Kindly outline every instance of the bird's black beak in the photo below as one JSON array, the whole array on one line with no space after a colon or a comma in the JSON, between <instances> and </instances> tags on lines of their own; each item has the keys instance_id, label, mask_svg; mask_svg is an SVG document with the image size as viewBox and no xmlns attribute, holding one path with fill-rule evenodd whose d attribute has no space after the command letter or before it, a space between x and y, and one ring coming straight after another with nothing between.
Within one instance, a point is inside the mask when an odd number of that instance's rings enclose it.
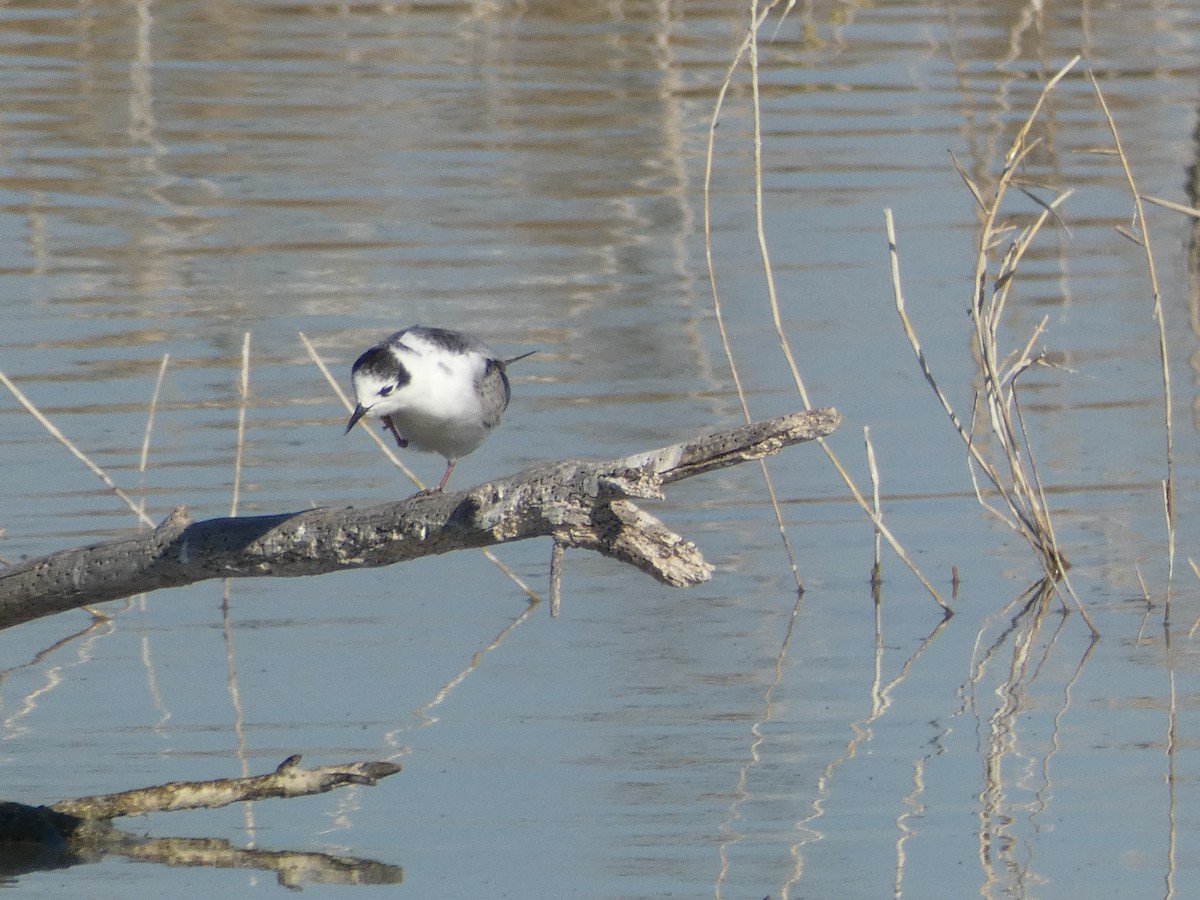
<instances>
[{"instance_id":1,"label":"bird's black beak","mask_svg":"<svg viewBox=\"0 0 1200 900\"><path fill-rule=\"evenodd\" d=\"M360 403L356 406L346 427L345 433L349 433L349 432L367 412L367 408Z\"/></svg>"}]
</instances>

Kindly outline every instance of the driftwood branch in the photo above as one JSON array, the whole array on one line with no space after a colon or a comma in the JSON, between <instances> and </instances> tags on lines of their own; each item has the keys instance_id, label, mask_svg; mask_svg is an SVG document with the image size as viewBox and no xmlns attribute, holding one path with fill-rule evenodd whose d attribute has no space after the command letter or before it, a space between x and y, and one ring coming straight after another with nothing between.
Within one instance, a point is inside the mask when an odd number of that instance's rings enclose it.
<instances>
[{"instance_id":1,"label":"driftwood branch","mask_svg":"<svg viewBox=\"0 0 1200 900\"><path fill-rule=\"evenodd\" d=\"M66 814L84 820L108 820L118 817L187 809L217 808L244 801L316 795L347 785L374 785L379 779L400 772L401 766L388 762L370 761L308 769L300 767L300 755L293 755L280 764L274 772L265 775L198 782L176 782L113 794L90 796L58 802L49 808L57 813Z\"/></svg>"},{"instance_id":2,"label":"driftwood branch","mask_svg":"<svg viewBox=\"0 0 1200 900\"><path fill-rule=\"evenodd\" d=\"M533 466L515 475L455 493L423 492L401 501L364 508L321 508L275 515L191 521L180 507L154 530L87 547L58 552L0 572L0 628L93 603L215 578L316 575L347 569L388 565L423 556L544 536L552 536L558 546L589 549L631 564L667 584L684 587L706 581L712 570L696 548L630 500L661 497L665 485L706 472L771 455L788 446L830 434L842 419L833 409L821 409L768 420L624 458L604 461L571 460Z\"/></svg>"},{"instance_id":3,"label":"driftwood branch","mask_svg":"<svg viewBox=\"0 0 1200 900\"><path fill-rule=\"evenodd\" d=\"M217 808L241 801L307 796L347 785L370 785L401 770L398 764L376 761L303 769L298 755L287 758L274 772L259 776L198 782L177 782L114 794L66 800L47 807L0 801L0 872L6 876L95 860L109 853L176 866L207 866L274 871L280 883L299 888L302 883L380 884L401 882L403 874L399 867L369 860L318 853L235 848L227 840L196 838L152 838L129 834L111 827L113 817L196 808Z\"/></svg>"}]
</instances>

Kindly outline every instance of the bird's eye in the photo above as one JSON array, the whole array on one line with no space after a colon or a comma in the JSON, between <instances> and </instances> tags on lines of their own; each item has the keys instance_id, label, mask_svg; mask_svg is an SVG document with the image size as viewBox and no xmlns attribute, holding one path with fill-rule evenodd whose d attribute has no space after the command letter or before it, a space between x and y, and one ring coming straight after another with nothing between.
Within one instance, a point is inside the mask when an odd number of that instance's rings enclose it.
<instances>
[{"instance_id":1,"label":"bird's eye","mask_svg":"<svg viewBox=\"0 0 1200 900\"><path fill-rule=\"evenodd\" d=\"M379 395L385 397L391 394L395 387L391 385L387 385L379 389Z\"/></svg>"}]
</instances>

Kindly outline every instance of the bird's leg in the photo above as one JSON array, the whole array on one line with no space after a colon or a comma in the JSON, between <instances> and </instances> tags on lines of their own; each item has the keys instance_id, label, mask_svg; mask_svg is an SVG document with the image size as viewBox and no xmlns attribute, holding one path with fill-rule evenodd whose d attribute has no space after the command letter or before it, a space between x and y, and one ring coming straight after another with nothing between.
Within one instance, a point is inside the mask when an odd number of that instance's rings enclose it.
<instances>
[{"instance_id":1,"label":"bird's leg","mask_svg":"<svg viewBox=\"0 0 1200 900\"><path fill-rule=\"evenodd\" d=\"M447 459L447 467L443 476L435 491L442 492L456 464L456 460L452 459Z\"/></svg>"},{"instance_id":2,"label":"bird's leg","mask_svg":"<svg viewBox=\"0 0 1200 900\"><path fill-rule=\"evenodd\" d=\"M385 430L389 431L394 437L399 447L404 450L408 445L408 441L400 435L391 417L387 415L380 417Z\"/></svg>"}]
</instances>

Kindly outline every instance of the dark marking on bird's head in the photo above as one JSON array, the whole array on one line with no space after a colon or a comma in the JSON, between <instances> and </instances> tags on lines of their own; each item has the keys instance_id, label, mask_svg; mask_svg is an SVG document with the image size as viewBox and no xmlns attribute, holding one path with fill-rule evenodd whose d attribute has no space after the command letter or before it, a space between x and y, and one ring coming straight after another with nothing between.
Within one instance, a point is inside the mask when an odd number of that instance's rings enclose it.
<instances>
[{"instance_id":1,"label":"dark marking on bird's head","mask_svg":"<svg viewBox=\"0 0 1200 900\"><path fill-rule=\"evenodd\" d=\"M352 366L352 372L355 377L369 377L379 382L394 381L397 386L402 386L410 381L410 374L386 345L377 345L362 353Z\"/></svg>"},{"instance_id":2,"label":"dark marking on bird's head","mask_svg":"<svg viewBox=\"0 0 1200 900\"><path fill-rule=\"evenodd\" d=\"M347 430L365 415L379 416L395 407L379 406L385 400L409 383L411 376L410 372L397 358L387 345L379 345L364 352L355 362L352 368L352 382L357 405Z\"/></svg>"},{"instance_id":3,"label":"dark marking on bird's head","mask_svg":"<svg viewBox=\"0 0 1200 900\"><path fill-rule=\"evenodd\" d=\"M438 327L412 326L397 335L402 343L404 333L412 333L419 336L434 345L449 352L461 354L466 353L475 348L475 342L467 336L459 332Z\"/></svg>"}]
</instances>

